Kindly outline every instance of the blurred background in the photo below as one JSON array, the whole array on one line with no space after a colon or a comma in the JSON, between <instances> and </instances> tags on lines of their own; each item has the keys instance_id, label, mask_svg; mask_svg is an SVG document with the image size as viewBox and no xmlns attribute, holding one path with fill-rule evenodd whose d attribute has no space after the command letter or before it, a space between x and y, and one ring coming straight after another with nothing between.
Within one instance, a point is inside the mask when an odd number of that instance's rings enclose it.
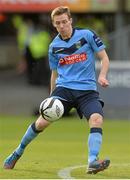
<instances>
[{"instance_id":1,"label":"blurred background","mask_svg":"<svg viewBox=\"0 0 130 180\"><path fill-rule=\"evenodd\" d=\"M105 107L104 109L106 118L117 119L130 119L130 40L130 0L0 0L0 114L15 115L37 115L40 102L49 95L49 84L50 72L48 64L48 45L56 34L56 32L51 23L50 16L51 10L60 5L66 5L70 7L73 16L74 26L92 29L96 31L106 45L106 49L111 61L108 78L110 81L110 86L105 90L98 86L102 98L105 102ZM99 65L97 61L97 75L99 71Z\"/></svg>"}]
</instances>

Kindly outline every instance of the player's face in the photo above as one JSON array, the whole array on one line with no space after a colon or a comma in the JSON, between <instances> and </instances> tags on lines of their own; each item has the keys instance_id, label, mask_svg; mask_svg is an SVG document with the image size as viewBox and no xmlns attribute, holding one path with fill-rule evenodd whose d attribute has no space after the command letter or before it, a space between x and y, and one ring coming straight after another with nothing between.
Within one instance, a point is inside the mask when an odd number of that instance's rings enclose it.
<instances>
[{"instance_id":1,"label":"player's face","mask_svg":"<svg viewBox=\"0 0 130 180\"><path fill-rule=\"evenodd\" d=\"M64 40L65 39L70 38L72 33L72 18L69 18L67 14L63 14L61 15L55 15L53 20L53 24L54 26L60 34Z\"/></svg>"}]
</instances>

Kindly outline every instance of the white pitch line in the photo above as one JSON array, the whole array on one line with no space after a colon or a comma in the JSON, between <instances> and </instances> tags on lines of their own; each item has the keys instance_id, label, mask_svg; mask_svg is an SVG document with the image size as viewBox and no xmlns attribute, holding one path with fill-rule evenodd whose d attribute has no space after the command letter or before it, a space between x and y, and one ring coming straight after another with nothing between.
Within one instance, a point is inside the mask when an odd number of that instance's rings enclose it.
<instances>
[{"instance_id":1,"label":"white pitch line","mask_svg":"<svg viewBox=\"0 0 130 180\"><path fill-rule=\"evenodd\" d=\"M76 165L78 166L73 166L62 169L58 172L58 176L63 179L75 179L75 178L71 176L71 171L75 169L84 167L87 165Z\"/></svg>"},{"instance_id":2,"label":"white pitch line","mask_svg":"<svg viewBox=\"0 0 130 180\"><path fill-rule=\"evenodd\" d=\"M84 167L87 167L87 165L79 165L75 166L67 167L58 171L58 177L60 177L62 179L77 179L71 176L71 172L72 170ZM130 166L130 163L126 163L124 164L111 164L111 166L120 166L120 165L125 167L126 166Z\"/></svg>"}]
</instances>

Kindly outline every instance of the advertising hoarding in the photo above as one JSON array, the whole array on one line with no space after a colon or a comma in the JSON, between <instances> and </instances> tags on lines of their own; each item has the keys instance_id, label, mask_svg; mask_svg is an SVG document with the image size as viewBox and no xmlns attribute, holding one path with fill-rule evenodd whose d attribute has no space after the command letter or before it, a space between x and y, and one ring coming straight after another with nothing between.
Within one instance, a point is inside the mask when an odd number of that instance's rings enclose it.
<instances>
[{"instance_id":1,"label":"advertising hoarding","mask_svg":"<svg viewBox=\"0 0 130 180\"><path fill-rule=\"evenodd\" d=\"M90 0L0 0L0 12L43 12L41 11L46 12L51 11L53 9L58 6L65 5L65 6L69 6L72 12L86 12L89 8L90 10Z\"/></svg>"},{"instance_id":2,"label":"advertising hoarding","mask_svg":"<svg viewBox=\"0 0 130 180\"><path fill-rule=\"evenodd\" d=\"M116 12L118 9L119 4L119 0L0 0L0 12L46 12L50 11L56 7L59 6L63 5L69 6L72 12L82 13L83 12ZM127 1L128 7L130 7L130 2L129 0Z\"/></svg>"},{"instance_id":3,"label":"advertising hoarding","mask_svg":"<svg viewBox=\"0 0 130 180\"><path fill-rule=\"evenodd\" d=\"M119 4L119 0L91 0L91 12L116 12L118 9Z\"/></svg>"}]
</instances>

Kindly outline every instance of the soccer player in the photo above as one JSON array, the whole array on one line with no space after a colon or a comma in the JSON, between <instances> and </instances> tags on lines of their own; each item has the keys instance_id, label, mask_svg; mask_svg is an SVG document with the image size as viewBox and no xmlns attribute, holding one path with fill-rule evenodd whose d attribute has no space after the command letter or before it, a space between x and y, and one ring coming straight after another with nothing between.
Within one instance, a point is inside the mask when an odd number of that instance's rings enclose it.
<instances>
[{"instance_id":1,"label":"soccer player","mask_svg":"<svg viewBox=\"0 0 130 180\"><path fill-rule=\"evenodd\" d=\"M101 67L98 79L98 83L103 87L107 87L109 83L107 79L107 75L109 67L109 59L105 50L105 46L101 40L96 34L96 33L87 29L73 28L72 25L72 19L70 11L68 7L60 6L62 7L58 7L52 11L51 16L52 22L58 33L50 45L49 50L49 62L51 71L51 91L50 96L60 99L63 104L65 113L69 111L71 108L75 107L80 117L84 116L87 120L89 124L90 128L90 133L88 137L88 164L87 173L92 174L102 171L108 167L110 163L110 160L106 158L103 160L99 160L98 157L100 150L102 142L102 135L103 113L103 102L100 98L97 89L95 73L95 65L96 57L101 60ZM50 122L46 120L40 115L38 119L32 124L28 128L21 141L19 145L11 155L5 160L4 164L4 168L9 169L13 169L16 163L23 153L28 144L41 132L51 124Z\"/></svg>"}]
</instances>

